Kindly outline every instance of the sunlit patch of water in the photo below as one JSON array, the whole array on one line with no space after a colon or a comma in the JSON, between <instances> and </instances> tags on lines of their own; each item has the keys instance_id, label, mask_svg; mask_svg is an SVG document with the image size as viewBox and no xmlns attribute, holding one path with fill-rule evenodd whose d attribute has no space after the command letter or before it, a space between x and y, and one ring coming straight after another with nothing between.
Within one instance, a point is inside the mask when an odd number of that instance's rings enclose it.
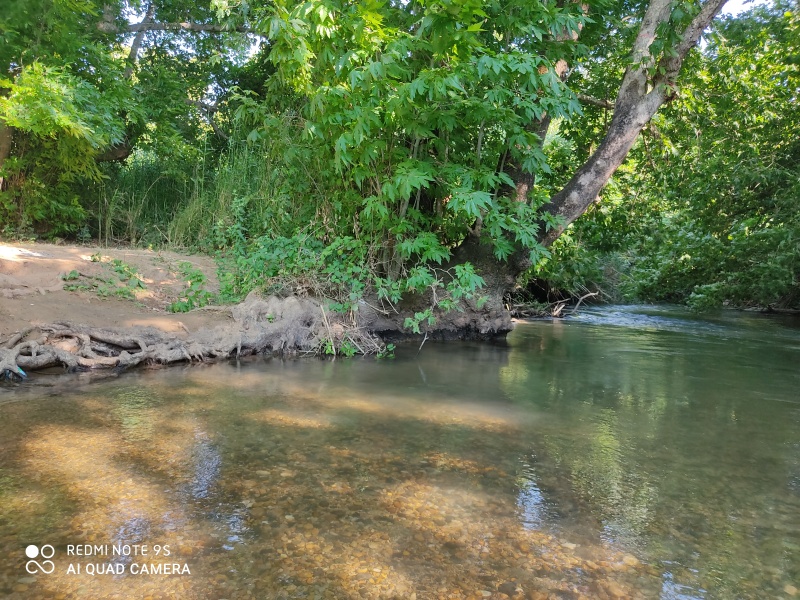
<instances>
[{"instance_id":1,"label":"sunlit patch of water","mask_svg":"<svg viewBox=\"0 0 800 600\"><path fill-rule=\"evenodd\" d=\"M546 495L540 487L538 481L535 464L536 460L534 454L520 461L520 469L518 475L518 490L517 504L520 514L520 519L525 526L530 529L541 529L549 527L555 528L558 520L556 505L547 499Z\"/></svg>"},{"instance_id":2,"label":"sunlit patch of water","mask_svg":"<svg viewBox=\"0 0 800 600\"><path fill-rule=\"evenodd\" d=\"M662 575L662 585L660 595L660 600L701 600L707 598L708 594L706 590L683 583L677 583L672 572L666 569ZM667 560L664 566L670 567L671 563Z\"/></svg>"}]
</instances>

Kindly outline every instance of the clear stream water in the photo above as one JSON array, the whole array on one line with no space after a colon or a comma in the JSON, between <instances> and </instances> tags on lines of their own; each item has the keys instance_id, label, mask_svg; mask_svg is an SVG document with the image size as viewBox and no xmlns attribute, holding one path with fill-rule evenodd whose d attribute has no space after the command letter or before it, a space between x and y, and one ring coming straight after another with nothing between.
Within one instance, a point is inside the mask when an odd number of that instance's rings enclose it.
<instances>
[{"instance_id":1,"label":"clear stream water","mask_svg":"<svg viewBox=\"0 0 800 600\"><path fill-rule=\"evenodd\" d=\"M797 320L733 313L702 318L671 308L614 307L588 310L568 320L521 323L504 344L426 343L418 356L416 346L401 346L395 360L254 360L208 366L146 370L89 382L80 376L40 376L26 386L0 388L0 598L533 598L800 598L800 328ZM42 548L34 563L24 552L30 543Z\"/></svg>"}]
</instances>

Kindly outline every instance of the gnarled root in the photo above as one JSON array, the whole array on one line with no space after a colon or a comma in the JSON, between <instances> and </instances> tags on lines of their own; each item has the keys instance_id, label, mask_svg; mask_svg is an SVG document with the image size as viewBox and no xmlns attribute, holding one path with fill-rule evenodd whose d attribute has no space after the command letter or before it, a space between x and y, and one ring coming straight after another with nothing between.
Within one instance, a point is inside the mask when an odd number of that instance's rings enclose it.
<instances>
[{"instance_id":1,"label":"gnarled root","mask_svg":"<svg viewBox=\"0 0 800 600\"><path fill-rule=\"evenodd\" d=\"M0 346L0 378L26 377L26 370L37 370L60 365L69 371L105 368L123 369L146 363L170 364L180 362L203 361L255 354L278 354L317 353L328 339L333 347L345 339L358 340L355 345L377 352L384 348L380 340L347 322L343 315L328 313L328 319L335 319L334 324L323 324L321 303L315 299L291 297L282 299L274 297L263 299L251 294L242 304L231 309L233 322L211 329L203 329L185 339L153 328L96 328L68 323L59 323L31 328L16 334Z\"/></svg>"}]
</instances>

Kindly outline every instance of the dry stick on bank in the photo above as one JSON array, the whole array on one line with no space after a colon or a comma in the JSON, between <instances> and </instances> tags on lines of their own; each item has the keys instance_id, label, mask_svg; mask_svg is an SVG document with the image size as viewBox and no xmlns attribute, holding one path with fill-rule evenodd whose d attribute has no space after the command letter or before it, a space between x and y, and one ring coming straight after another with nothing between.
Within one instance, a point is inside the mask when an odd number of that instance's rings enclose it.
<instances>
[{"instance_id":1,"label":"dry stick on bank","mask_svg":"<svg viewBox=\"0 0 800 600\"><path fill-rule=\"evenodd\" d=\"M327 317L323 306L320 306L320 308L325 326L327 331L330 345L334 358L336 357L335 341L333 333L327 319Z\"/></svg>"},{"instance_id":2,"label":"dry stick on bank","mask_svg":"<svg viewBox=\"0 0 800 600\"><path fill-rule=\"evenodd\" d=\"M584 300L598 296L601 292L589 292L579 297L577 301L570 311L562 314L562 312L572 300L572 298L557 301L547 304L539 304L535 302L520 302L508 305L508 309L511 315L516 318L547 317L561 318L576 314L580 306Z\"/></svg>"}]
</instances>

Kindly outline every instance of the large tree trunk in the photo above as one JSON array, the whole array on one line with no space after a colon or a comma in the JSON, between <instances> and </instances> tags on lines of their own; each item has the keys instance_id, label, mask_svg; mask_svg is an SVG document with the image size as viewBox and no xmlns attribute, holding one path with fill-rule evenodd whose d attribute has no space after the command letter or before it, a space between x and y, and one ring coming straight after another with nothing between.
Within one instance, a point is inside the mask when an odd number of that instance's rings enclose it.
<instances>
[{"instance_id":1,"label":"large tree trunk","mask_svg":"<svg viewBox=\"0 0 800 600\"><path fill-rule=\"evenodd\" d=\"M542 227L538 242L547 247L557 239L568 225L585 212L617 169L624 161L641 131L664 103L674 96L677 77L686 54L698 43L701 34L727 0L706 0L698 14L682 33L682 39L668 52L659 57L650 53L658 28L669 22L672 0L653 0L647 9L632 51L628 68L622 80L610 125L598 148L562 189L552 197L545 210L560 219L561 226L548 230ZM482 237L478 226L454 252L453 264L469 261L486 281L485 295L489 298L481 311L472 310L471 318L463 314L462 319L471 331L503 333L511 328L510 318L502 319L504 293L513 288L517 277L531 266L528 249L520 248L505 262L498 261L493 255L491 241ZM516 187L513 193L516 199L524 201L534 176L514 171ZM539 128L541 137L546 131L547 121L531 125ZM587 99L595 104L602 101Z\"/></svg>"},{"instance_id":2,"label":"large tree trunk","mask_svg":"<svg viewBox=\"0 0 800 600\"><path fill-rule=\"evenodd\" d=\"M666 91L655 89L648 94L630 105L618 104L616 108L606 136L595 152L584 165L580 167L563 189L553 196L544 209L563 220L563 225L548 231L541 231L540 242L547 247L558 238L568 224L572 222L584 212L595 199L616 170L624 161L642 129L649 121L666 99Z\"/></svg>"},{"instance_id":3,"label":"large tree trunk","mask_svg":"<svg viewBox=\"0 0 800 600\"><path fill-rule=\"evenodd\" d=\"M674 96L677 77L686 55L697 44L702 33L727 0L707 0L697 15L682 33L682 39L661 57L652 55L651 50L658 29L670 20L671 0L653 0L646 11L630 57L629 66L622 80L610 125L605 136L592 156L577 171L563 189L554 195L544 209L561 220L561 226L550 229L542 228L538 242L547 247L558 238L567 226L586 211L617 169L624 161L641 131L664 103ZM495 265L494 272L503 272L503 280L512 279L531 266L524 249L520 249L508 265ZM533 176L514 172L517 188L514 195L518 199L527 192ZM583 96L582 100L596 103L600 101ZM465 246L472 246L475 242L467 239ZM483 275L493 268L485 267ZM651 72L659 75L650 76Z\"/></svg>"}]
</instances>

